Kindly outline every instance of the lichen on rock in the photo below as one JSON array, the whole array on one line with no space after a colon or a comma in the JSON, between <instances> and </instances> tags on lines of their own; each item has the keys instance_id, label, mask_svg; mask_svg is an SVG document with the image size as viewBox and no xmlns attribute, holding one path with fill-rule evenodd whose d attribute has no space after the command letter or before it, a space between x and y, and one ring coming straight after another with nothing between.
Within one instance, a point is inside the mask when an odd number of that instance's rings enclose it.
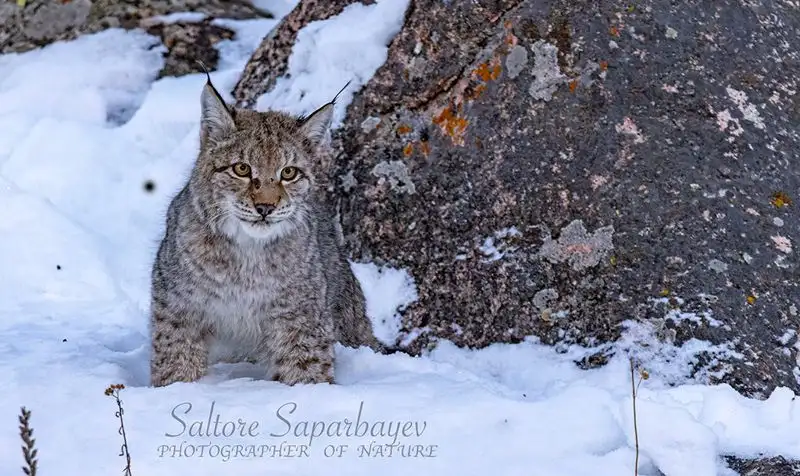
<instances>
[{"instance_id":1,"label":"lichen on rock","mask_svg":"<svg viewBox=\"0 0 800 476\"><path fill-rule=\"evenodd\" d=\"M372 170L372 174L379 178L380 182L387 179L392 189L403 193L414 194L416 189L409 175L406 165L400 161L392 161L390 162L381 162L375 165Z\"/></svg>"},{"instance_id":2,"label":"lichen on rock","mask_svg":"<svg viewBox=\"0 0 800 476\"><path fill-rule=\"evenodd\" d=\"M534 65L531 72L534 78L529 89L529 94L535 99L546 101L550 101L552 97L559 85L564 84L567 80L566 76L561 73L558 62L558 51L557 47L543 40L539 40L532 45L531 48L534 54Z\"/></svg>"},{"instance_id":3,"label":"lichen on rock","mask_svg":"<svg viewBox=\"0 0 800 476\"><path fill-rule=\"evenodd\" d=\"M524 69L528 63L528 53L524 46L516 45L511 48L510 52L506 58L506 70L509 78L512 79L516 78Z\"/></svg>"},{"instance_id":4,"label":"lichen on rock","mask_svg":"<svg viewBox=\"0 0 800 476\"><path fill-rule=\"evenodd\" d=\"M574 220L561 231L558 240L553 240L549 233L544 237L544 242L539 251L539 255L553 263L561 263L566 261L575 271L580 271L598 264L613 248L613 237L614 229L612 225L600 228L590 235L585 228L582 220Z\"/></svg>"}]
</instances>

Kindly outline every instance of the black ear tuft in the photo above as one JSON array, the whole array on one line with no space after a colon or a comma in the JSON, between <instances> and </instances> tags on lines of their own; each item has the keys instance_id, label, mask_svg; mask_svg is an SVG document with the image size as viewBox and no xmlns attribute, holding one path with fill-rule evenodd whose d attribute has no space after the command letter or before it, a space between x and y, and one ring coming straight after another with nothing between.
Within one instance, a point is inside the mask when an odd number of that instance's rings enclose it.
<instances>
[{"instance_id":1,"label":"black ear tuft","mask_svg":"<svg viewBox=\"0 0 800 476\"><path fill-rule=\"evenodd\" d=\"M212 84L209 72L205 67L202 62L197 61L204 70L207 76L207 81L203 89L201 97L201 145L204 147L210 146L223 140L236 130L234 109L228 106L216 88Z\"/></svg>"},{"instance_id":2,"label":"black ear tuft","mask_svg":"<svg viewBox=\"0 0 800 476\"><path fill-rule=\"evenodd\" d=\"M323 141L329 129L331 124L334 106L334 102L329 102L309 115L307 118L302 119L299 129L300 134L317 146Z\"/></svg>"},{"instance_id":3,"label":"black ear tuft","mask_svg":"<svg viewBox=\"0 0 800 476\"><path fill-rule=\"evenodd\" d=\"M323 140L331 125L334 107L338 98L343 91L351 84L352 80L347 82L343 88L336 94L332 100L307 116L300 116L297 120L300 132L304 136L317 146Z\"/></svg>"},{"instance_id":4,"label":"black ear tuft","mask_svg":"<svg viewBox=\"0 0 800 476\"><path fill-rule=\"evenodd\" d=\"M331 101L331 104L335 104L340 94L351 84L352 80L349 80L344 86L344 87L340 89L340 90L334 97Z\"/></svg>"},{"instance_id":5,"label":"black ear tuft","mask_svg":"<svg viewBox=\"0 0 800 476\"><path fill-rule=\"evenodd\" d=\"M236 115L236 110L228 105L221 96L217 89L213 86L210 75L210 72L202 61L196 59L195 61L201 68L206 75L207 79L206 86L210 86L210 88L213 93L217 98L219 102L223 104L223 105L230 115L234 120Z\"/></svg>"}]
</instances>

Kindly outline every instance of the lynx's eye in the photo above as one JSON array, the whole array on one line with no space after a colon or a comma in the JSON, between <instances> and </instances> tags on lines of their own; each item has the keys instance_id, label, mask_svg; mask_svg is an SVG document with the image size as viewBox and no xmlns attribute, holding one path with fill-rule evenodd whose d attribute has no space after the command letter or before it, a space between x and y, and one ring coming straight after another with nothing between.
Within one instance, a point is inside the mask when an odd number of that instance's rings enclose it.
<instances>
[{"instance_id":1,"label":"lynx's eye","mask_svg":"<svg viewBox=\"0 0 800 476\"><path fill-rule=\"evenodd\" d=\"M248 177L251 173L251 168L248 164L241 162L233 164L232 169L235 174L240 177Z\"/></svg>"},{"instance_id":2,"label":"lynx's eye","mask_svg":"<svg viewBox=\"0 0 800 476\"><path fill-rule=\"evenodd\" d=\"M280 174L281 180L289 182L295 180L299 175L300 173L298 168L291 166L289 166L282 169Z\"/></svg>"}]
</instances>

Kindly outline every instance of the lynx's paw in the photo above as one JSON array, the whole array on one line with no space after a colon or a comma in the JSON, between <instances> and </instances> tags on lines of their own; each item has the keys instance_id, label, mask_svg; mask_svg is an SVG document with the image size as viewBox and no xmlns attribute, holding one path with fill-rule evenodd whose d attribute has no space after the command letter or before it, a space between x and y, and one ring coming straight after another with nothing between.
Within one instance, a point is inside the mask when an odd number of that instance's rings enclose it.
<instances>
[{"instance_id":1,"label":"lynx's paw","mask_svg":"<svg viewBox=\"0 0 800 476\"><path fill-rule=\"evenodd\" d=\"M324 383L334 384L334 344L329 336L329 332L321 331L312 325L303 330L287 328L280 329L276 334L271 347L273 379L285 384L290 385L301 383L307 384Z\"/></svg>"},{"instance_id":2,"label":"lynx's paw","mask_svg":"<svg viewBox=\"0 0 800 476\"><path fill-rule=\"evenodd\" d=\"M203 365L198 365L194 363L180 362L174 362L161 366L151 364L151 386L156 387L165 386L177 382L195 382L204 376L207 368Z\"/></svg>"},{"instance_id":3,"label":"lynx's paw","mask_svg":"<svg viewBox=\"0 0 800 476\"><path fill-rule=\"evenodd\" d=\"M333 361L319 361L315 358L299 359L294 363L284 362L280 365L276 365L276 370L274 374L273 379L287 385L303 384L334 383Z\"/></svg>"},{"instance_id":4,"label":"lynx's paw","mask_svg":"<svg viewBox=\"0 0 800 476\"><path fill-rule=\"evenodd\" d=\"M208 349L206 337L202 331L175 319L163 312L156 311L153 316L152 353L150 365L151 371L151 385L155 387L165 386L175 382L192 382L196 381L205 375L208 365Z\"/></svg>"}]
</instances>

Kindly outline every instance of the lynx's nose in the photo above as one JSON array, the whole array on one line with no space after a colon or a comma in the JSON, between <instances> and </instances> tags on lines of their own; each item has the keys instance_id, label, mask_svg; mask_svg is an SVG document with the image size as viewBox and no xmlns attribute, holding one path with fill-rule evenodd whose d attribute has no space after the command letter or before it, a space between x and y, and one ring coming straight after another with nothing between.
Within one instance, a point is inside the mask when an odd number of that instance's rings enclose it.
<instances>
[{"instance_id":1,"label":"lynx's nose","mask_svg":"<svg viewBox=\"0 0 800 476\"><path fill-rule=\"evenodd\" d=\"M274 211L276 207L275 205L267 204L256 204L255 207L256 211L263 217L265 218L269 215Z\"/></svg>"}]
</instances>

